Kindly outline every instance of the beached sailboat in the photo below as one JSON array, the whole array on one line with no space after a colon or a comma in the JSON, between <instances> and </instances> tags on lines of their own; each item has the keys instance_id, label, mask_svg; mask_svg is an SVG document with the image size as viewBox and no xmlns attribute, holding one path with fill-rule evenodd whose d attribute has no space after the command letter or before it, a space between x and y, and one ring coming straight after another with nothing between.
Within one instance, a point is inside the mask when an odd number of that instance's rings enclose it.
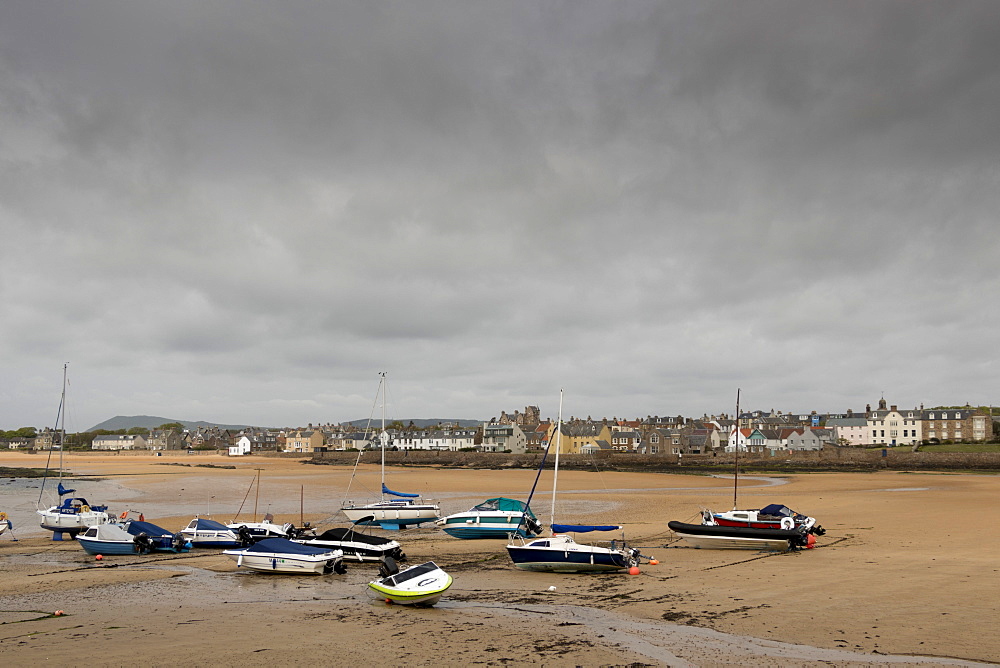
<instances>
[{"instance_id":1,"label":"beached sailboat","mask_svg":"<svg viewBox=\"0 0 1000 668\"><path fill-rule=\"evenodd\" d=\"M783 551L813 548L816 535L824 535L825 530L818 526L813 518L801 515L782 505L772 504L761 509L745 510L738 509L739 456L740 442L740 392L738 388L736 404L736 421L734 425L734 465L733 510L721 513L703 510L701 525L674 521L668 522L668 527L690 547L709 549L744 549L770 551Z\"/></svg>"},{"instance_id":2,"label":"beached sailboat","mask_svg":"<svg viewBox=\"0 0 1000 668\"><path fill-rule=\"evenodd\" d=\"M91 504L83 497L72 496L77 490L67 488L62 484L63 470L63 453L66 442L65 427L67 372L68 363L64 367L62 392L56 424L61 426L58 432L60 436L59 451L59 472L57 484L59 503L47 508L41 508L52 452L50 448L46 466L46 475L43 479L39 495L37 512L40 517L41 528L57 533L67 533L74 536L90 527L109 522L111 518L107 511L108 505Z\"/></svg>"},{"instance_id":3,"label":"beached sailboat","mask_svg":"<svg viewBox=\"0 0 1000 668\"><path fill-rule=\"evenodd\" d=\"M385 428L386 382L385 373L380 373L379 393L382 399L382 428L379 437L381 456L381 498L377 503L359 504L349 501L341 509L345 516L353 523L377 525L386 530L397 530L437 520L439 516L439 505L422 501L419 494L394 491L388 488L385 482L385 452L391 438Z\"/></svg>"},{"instance_id":4,"label":"beached sailboat","mask_svg":"<svg viewBox=\"0 0 1000 668\"><path fill-rule=\"evenodd\" d=\"M570 533L587 533L597 531L620 531L623 527L615 525L567 525L555 523L555 509L561 436L562 396L560 391L559 414L555 439L555 453L551 518L550 522L551 536L528 539L512 534L511 541L506 547L509 555L515 566L524 570L565 573L586 572L606 572L632 568L639 563L640 555L637 549L628 547L623 538L621 542L611 541L610 546L577 543Z\"/></svg>"},{"instance_id":5,"label":"beached sailboat","mask_svg":"<svg viewBox=\"0 0 1000 668\"><path fill-rule=\"evenodd\" d=\"M512 533L525 538L537 535L542 532L542 526L527 504L518 500L502 497L497 497L486 500L467 511L453 514L437 520L436 524L452 537L470 539L506 538Z\"/></svg>"},{"instance_id":6,"label":"beached sailboat","mask_svg":"<svg viewBox=\"0 0 1000 668\"><path fill-rule=\"evenodd\" d=\"M453 578L434 562L430 561L399 571L398 567L391 558L386 558L380 568L380 578L368 583L369 592L373 595L395 604L425 607L432 606L438 602L444 593L453 584Z\"/></svg>"},{"instance_id":7,"label":"beached sailboat","mask_svg":"<svg viewBox=\"0 0 1000 668\"><path fill-rule=\"evenodd\" d=\"M285 573L326 575L332 573L344 574L347 568L342 562L343 554L339 551L302 545L283 538L265 538L248 547L237 549L226 550L222 553L237 561L237 566L268 573Z\"/></svg>"}]
</instances>

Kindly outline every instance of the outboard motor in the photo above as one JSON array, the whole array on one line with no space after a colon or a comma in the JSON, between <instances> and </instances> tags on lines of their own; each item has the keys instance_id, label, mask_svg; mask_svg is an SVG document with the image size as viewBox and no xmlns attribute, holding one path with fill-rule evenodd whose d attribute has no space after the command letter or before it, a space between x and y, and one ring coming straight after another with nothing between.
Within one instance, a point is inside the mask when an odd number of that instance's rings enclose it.
<instances>
[{"instance_id":1,"label":"outboard motor","mask_svg":"<svg viewBox=\"0 0 1000 668\"><path fill-rule=\"evenodd\" d=\"M238 529L237 533L241 547L247 547L252 545L255 543L253 536L247 526L243 525Z\"/></svg>"},{"instance_id":2,"label":"outboard motor","mask_svg":"<svg viewBox=\"0 0 1000 668\"><path fill-rule=\"evenodd\" d=\"M149 537L146 533L143 532L135 536L133 540L135 551L141 554L146 554L152 551L153 547Z\"/></svg>"},{"instance_id":3,"label":"outboard motor","mask_svg":"<svg viewBox=\"0 0 1000 668\"><path fill-rule=\"evenodd\" d=\"M173 534L171 541L171 546L175 551L179 552L185 547L187 543L187 539L182 533L178 532L178 533Z\"/></svg>"},{"instance_id":4,"label":"outboard motor","mask_svg":"<svg viewBox=\"0 0 1000 668\"><path fill-rule=\"evenodd\" d=\"M392 557L386 556L381 561L379 568L380 577L385 578L396 574L399 572L399 568L396 562Z\"/></svg>"}]
</instances>

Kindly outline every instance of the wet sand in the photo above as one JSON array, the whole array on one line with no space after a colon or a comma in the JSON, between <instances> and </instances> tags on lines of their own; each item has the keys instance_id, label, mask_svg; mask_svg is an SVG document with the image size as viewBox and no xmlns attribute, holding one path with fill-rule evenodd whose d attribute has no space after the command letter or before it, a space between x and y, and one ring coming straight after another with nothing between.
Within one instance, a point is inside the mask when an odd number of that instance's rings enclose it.
<instances>
[{"instance_id":1,"label":"wet sand","mask_svg":"<svg viewBox=\"0 0 1000 668\"><path fill-rule=\"evenodd\" d=\"M72 541L54 541L36 525L37 481L0 479L0 508L12 517L16 530L0 537L0 661L11 666L46 661L69 665L195 664L247 665L254 663L341 665L374 662L389 665L764 665L768 666L922 664L957 665L1000 660L1000 640L994 633L1000 587L1000 535L993 529L990 509L1000 495L1000 475L875 473L794 475L777 478L741 477L739 503L746 508L777 501L817 517L828 530L814 550L777 555L684 548L665 526L670 519L695 521L702 508L728 509L733 504L731 479L657 474L562 471L557 506L558 521L625 524L628 540L661 563L642 566L640 574L533 574L512 567L500 541L461 541L432 526L395 533L413 563L432 558L455 577L455 584L435 609L412 609L369 600L365 585L376 573L374 565L351 565L347 574L318 577L269 575L240 570L217 550L148 557L109 557L98 563ZM361 500L378 487L377 467L362 464L352 482L352 468L309 465L297 460L178 455L162 457L67 456L67 467L77 475L102 475L102 480L75 479L72 486L92 501L107 500L115 512L133 508L167 529L178 530L197 512L225 521L268 511L280 521L344 524L336 511L351 484L350 497ZM392 469L388 486L438 498L443 514L461 511L490 496L526 497L534 471ZM544 474L533 508L548 523L552 478ZM44 466L44 457L2 452L0 466ZM249 489L257 468L263 469L259 494Z\"/></svg>"}]
</instances>

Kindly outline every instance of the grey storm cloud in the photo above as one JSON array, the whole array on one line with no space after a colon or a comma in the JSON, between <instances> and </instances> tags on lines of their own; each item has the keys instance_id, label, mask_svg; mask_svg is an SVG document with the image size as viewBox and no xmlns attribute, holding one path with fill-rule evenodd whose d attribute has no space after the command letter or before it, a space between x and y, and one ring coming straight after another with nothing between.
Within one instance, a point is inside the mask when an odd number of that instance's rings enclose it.
<instances>
[{"instance_id":1,"label":"grey storm cloud","mask_svg":"<svg viewBox=\"0 0 1000 668\"><path fill-rule=\"evenodd\" d=\"M265 425L291 425L367 417L380 370L390 372L399 417L486 418L530 404L553 416L560 386L573 415L628 416L730 412L737 386L753 407L801 411L859 409L882 394L899 405L993 402L997 236L1000 7L987 1L657 2L6 2L0 10L0 302L6 323L0 342L0 428L52 425L63 363L70 362L72 429L84 429L118 413Z\"/></svg>"}]
</instances>

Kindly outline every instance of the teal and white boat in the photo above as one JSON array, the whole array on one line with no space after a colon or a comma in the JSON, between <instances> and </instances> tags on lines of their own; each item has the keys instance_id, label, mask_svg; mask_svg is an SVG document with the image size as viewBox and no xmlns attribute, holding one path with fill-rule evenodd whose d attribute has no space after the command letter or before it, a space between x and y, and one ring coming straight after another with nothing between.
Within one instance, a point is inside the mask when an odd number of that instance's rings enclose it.
<instances>
[{"instance_id":1,"label":"teal and white boat","mask_svg":"<svg viewBox=\"0 0 1000 668\"><path fill-rule=\"evenodd\" d=\"M543 527L528 505L521 501L504 497L495 497L487 500L466 511L450 515L435 522L447 533L457 538L470 539L508 538L512 534L527 539L540 533Z\"/></svg>"}]
</instances>

